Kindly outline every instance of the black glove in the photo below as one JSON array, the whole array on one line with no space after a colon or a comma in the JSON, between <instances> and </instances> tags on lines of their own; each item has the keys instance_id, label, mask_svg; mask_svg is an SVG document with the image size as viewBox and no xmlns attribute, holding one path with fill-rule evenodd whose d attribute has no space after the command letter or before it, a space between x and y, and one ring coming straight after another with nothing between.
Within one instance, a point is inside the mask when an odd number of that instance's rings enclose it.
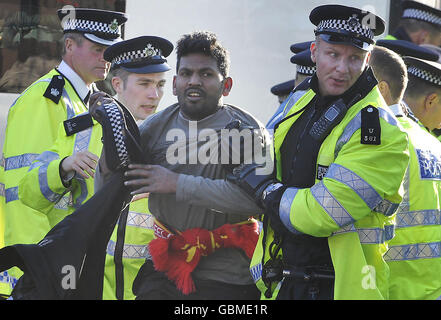
<instances>
[{"instance_id":1,"label":"black glove","mask_svg":"<svg viewBox=\"0 0 441 320\"><path fill-rule=\"evenodd\" d=\"M256 169L263 167L266 164L241 164L233 169L232 174L228 175L227 179L238 185L242 189L255 200L256 204L260 206L261 208L265 208L265 205L263 201L263 194L266 188L272 184L276 184L277 180L274 178L273 174L269 175L260 175L256 174Z\"/></svg>"},{"instance_id":2,"label":"black glove","mask_svg":"<svg viewBox=\"0 0 441 320\"><path fill-rule=\"evenodd\" d=\"M287 188L288 187L279 183L275 183L268 186L263 192L262 201L264 205L265 209L265 214L269 219L269 223L271 227L277 235L282 237L290 232L284 225L281 220L279 214L279 210L281 199L284 193Z\"/></svg>"}]
</instances>

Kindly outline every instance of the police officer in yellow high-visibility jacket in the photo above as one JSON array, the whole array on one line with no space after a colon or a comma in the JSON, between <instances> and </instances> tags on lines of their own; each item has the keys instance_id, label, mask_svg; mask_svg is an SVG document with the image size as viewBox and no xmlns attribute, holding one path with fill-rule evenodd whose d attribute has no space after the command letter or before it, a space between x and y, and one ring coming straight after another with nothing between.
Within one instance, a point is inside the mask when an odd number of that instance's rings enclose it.
<instances>
[{"instance_id":1,"label":"police officer in yellow high-visibility jacket","mask_svg":"<svg viewBox=\"0 0 441 320\"><path fill-rule=\"evenodd\" d=\"M1 189L4 193L5 199L5 232L4 237L5 245L12 245L18 243L34 243L40 240L49 229L50 225L45 215L26 206L20 201L18 186L20 180L28 170L30 165L40 153L46 150L54 143L60 123L77 115L87 110L87 100L93 85L94 81L106 79L110 64L103 59L103 53L105 48L119 39L120 35L120 27L127 19L124 13L87 9L73 9L71 10L59 10L58 14L64 30L64 48L60 65L36 81L22 93L10 108L8 115L3 150L3 172ZM11 285L14 285L16 275L12 269ZM47 186L43 185L42 192L49 197Z\"/></svg>"},{"instance_id":2,"label":"police officer in yellow high-visibility jacket","mask_svg":"<svg viewBox=\"0 0 441 320\"><path fill-rule=\"evenodd\" d=\"M276 129L274 135L276 168L275 177L265 177L245 168L235 174L238 183L254 193L265 209L264 226L250 266L252 274L265 299L387 299L389 288L389 269L382 257L387 250L387 242L392 238L394 213L401 201L400 187L409 160L407 136L392 113L387 109L377 87L377 81L367 64L375 36L384 32L384 21L371 13L354 8L336 5L326 5L315 8L310 15L311 22L316 26L316 40L310 48L317 70L311 81L311 88L297 102Z\"/></svg>"},{"instance_id":3,"label":"police officer in yellow high-visibility jacket","mask_svg":"<svg viewBox=\"0 0 441 320\"><path fill-rule=\"evenodd\" d=\"M71 213L94 194L94 184L93 177L97 161L102 149L102 127L86 112L60 126L58 137L53 147L39 156L19 185L19 196L25 204L47 215L52 226ZM114 74L112 84L117 94L117 99L128 108L136 120L143 120L154 113L162 97L165 83L165 72L170 70L165 58L172 52L174 46L167 39L151 36L144 36L117 43L107 48L103 57L111 63ZM153 219L148 210L147 197L133 200L128 210L119 221L108 244L104 285L104 299L133 299L132 286L133 280L148 254L145 246L153 237ZM46 185L48 197L42 191Z\"/></svg>"},{"instance_id":4,"label":"police officer in yellow high-visibility jacket","mask_svg":"<svg viewBox=\"0 0 441 320\"><path fill-rule=\"evenodd\" d=\"M399 206L397 214L396 233L385 256L386 261L390 268L391 279L390 292L390 299L420 300L425 299L441 299L441 257L440 253L441 243L441 227L440 223L441 211L441 145L438 140L431 135L428 131L441 127L441 113L439 109L441 98L441 66L437 63L424 60L413 57L405 57L409 81L405 94L404 99L408 106L418 119L414 121L403 115L407 110L393 106L398 118L409 135L410 145L410 161L403 184L404 190L403 202Z\"/></svg>"}]
</instances>

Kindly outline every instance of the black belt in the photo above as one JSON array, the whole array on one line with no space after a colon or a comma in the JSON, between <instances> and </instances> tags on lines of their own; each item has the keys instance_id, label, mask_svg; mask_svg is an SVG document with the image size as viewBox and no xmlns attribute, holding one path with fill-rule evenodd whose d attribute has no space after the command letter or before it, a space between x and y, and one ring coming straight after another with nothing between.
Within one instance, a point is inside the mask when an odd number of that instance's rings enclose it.
<instances>
[{"instance_id":1,"label":"black belt","mask_svg":"<svg viewBox=\"0 0 441 320\"><path fill-rule=\"evenodd\" d=\"M334 270L328 266L308 266L302 267L283 264L281 260L277 258L277 260L270 261L263 267L262 272L262 277L265 282L280 282L283 278L288 279L294 279L306 281L317 280L335 280L335 275Z\"/></svg>"}]
</instances>

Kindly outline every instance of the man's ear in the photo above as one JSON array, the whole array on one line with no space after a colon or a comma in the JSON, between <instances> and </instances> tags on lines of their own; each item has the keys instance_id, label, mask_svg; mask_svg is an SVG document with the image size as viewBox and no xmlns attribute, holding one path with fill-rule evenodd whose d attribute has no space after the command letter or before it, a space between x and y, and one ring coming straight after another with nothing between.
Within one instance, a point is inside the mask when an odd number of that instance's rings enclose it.
<instances>
[{"instance_id":1,"label":"man's ear","mask_svg":"<svg viewBox=\"0 0 441 320\"><path fill-rule=\"evenodd\" d=\"M438 103L440 98L437 93L434 92L427 95L424 101L424 110L429 113L430 113L437 104Z\"/></svg>"},{"instance_id":2,"label":"man's ear","mask_svg":"<svg viewBox=\"0 0 441 320\"><path fill-rule=\"evenodd\" d=\"M383 80L382 80L378 83L378 87L383 97L387 96L389 92L389 86L387 82Z\"/></svg>"},{"instance_id":3,"label":"man's ear","mask_svg":"<svg viewBox=\"0 0 441 320\"><path fill-rule=\"evenodd\" d=\"M223 90L222 92L223 96L228 96L232 88L233 82L232 78L230 77L228 77L223 80L224 84Z\"/></svg>"},{"instance_id":4,"label":"man's ear","mask_svg":"<svg viewBox=\"0 0 441 320\"><path fill-rule=\"evenodd\" d=\"M177 96L176 85L176 76L173 77L172 85L173 95Z\"/></svg>"},{"instance_id":5,"label":"man's ear","mask_svg":"<svg viewBox=\"0 0 441 320\"><path fill-rule=\"evenodd\" d=\"M75 42L74 40L70 38L66 38L65 41L65 51L67 52L71 52L73 48L74 44L75 46Z\"/></svg>"},{"instance_id":6,"label":"man's ear","mask_svg":"<svg viewBox=\"0 0 441 320\"><path fill-rule=\"evenodd\" d=\"M123 80L119 77L115 77L117 76L113 77L112 76L111 83L113 88L117 94L120 94L123 90L123 85L124 87Z\"/></svg>"},{"instance_id":7,"label":"man's ear","mask_svg":"<svg viewBox=\"0 0 441 320\"><path fill-rule=\"evenodd\" d=\"M315 58L317 47L317 45L315 41L314 40L311 44L310 48L311 54L311 59L315 64L316 62L316 58Z\"/></svg>"}]
</instances>

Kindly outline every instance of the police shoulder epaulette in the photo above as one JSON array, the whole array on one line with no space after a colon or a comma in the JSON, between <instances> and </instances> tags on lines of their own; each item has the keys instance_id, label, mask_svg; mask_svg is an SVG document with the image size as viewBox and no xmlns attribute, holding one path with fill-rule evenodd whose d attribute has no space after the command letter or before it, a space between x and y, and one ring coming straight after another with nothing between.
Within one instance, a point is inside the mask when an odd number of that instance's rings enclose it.
<instances>
[{"instance_id":1,"label":"police shoulder epaulette","mask_svg":"<svg viewBox=\"0 0 441 320\"><path fill-rule=\"evenodd\" d=\"M66 120L63 122L65 130L67 136L69 136L82 131L93 126L93 122L92 117L89 113L84 113L84 114L76 116L76 117Z\"/></svg>"},{"instance_id":2,"label":"police shoulder epaulette","mask_svg":"<svg viewBox=\"0 0 441 320\"><path fill-rule=\"evenodd\" d=\"M361 144L374 145L381 145L381 129L379 115L379 110L373 106L369 105L361 110Z\"/></svg>"},{"instance_id":3,"label":"police shoulder epaulette","mask_svg":"<svg viewBox=\"0 0 441 320\"><path fill-rule=\"evenodd\" d=\"M65 83L64 77L60 75L54 75L46 90L43 95L45 97L53 101L54 103L58 104L61 98L63 90Z\"/></svg>"}]
</instances>

